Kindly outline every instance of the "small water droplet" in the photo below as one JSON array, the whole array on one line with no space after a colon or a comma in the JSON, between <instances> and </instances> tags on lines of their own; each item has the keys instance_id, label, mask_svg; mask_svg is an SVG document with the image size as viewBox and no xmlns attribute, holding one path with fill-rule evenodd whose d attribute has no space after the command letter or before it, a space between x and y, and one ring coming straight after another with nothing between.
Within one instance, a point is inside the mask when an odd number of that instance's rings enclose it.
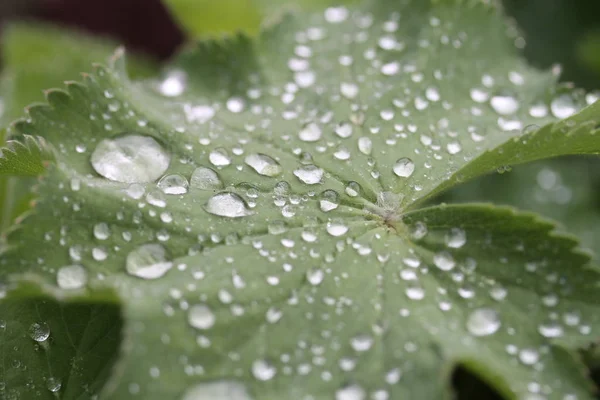
<instances>
[{"instance_id":1,"label":"small water droplet","mask_svg":"<svg viewBox=\"0 0 600 400\"><path fill-rule=\"evenodd\" d=\"M178 174L165 175L158 183L157 186L161 189L163 193L171 195L175 195L184 194L188 192L189 184L186 178Z\"/></svg>"},{"instance_id":2,"label":"small water droplet","mask_svg":"<svg viewBox=\"0 0 600 400\"><path fill-rule=\"evenodd\" d=\"M211 197L204 206L205 211L214 215L233 218L245 217L254 214L248 207L243 198L236 194L231 192L221 192Z\"/></svg>"},{"instance_id":3,"label":"small water droplet","mask_svg":"<svg viewBox=\"0 0 600 400\"><path fill-rule=\"evenodd\" d=\"M216 318L214 314L208 306L199 304L191 306L188 312L188 321L191 326L197 329L204 330L212 328L216 322Z\"/></svg>"},{"instance_id":4,"label":"small water droplet","mask_svg":"<svg viewBox=\"0 0 600 400\"><path fill-rule=\"evenodd\" d=\"M567 118L575 114L578 110L576 105L572 96L568 94L563 94L553 99L550 105L551 112L555 117L560 119Z\"/></svg>"},{"instance_id":5,"label":"small water droplet","mask_svg":"<svg viewBox=\"0 0 600 400\"><path fill-rule=\"evenodd\" d=\"M487 336L495 333L500 328L501 324L499 314L494 310L490 308L481 308L473 311L468 317L466 326L468 331L475 336Z\"/></svg>"},{"instance_id":6,"label":"small water droplet","mask_svg":"<svg viewBox=\"0 0 600 400\"><path fill-rule=\"evenodd\" d=\"M370 155L372 151L372 142L370 138L366 137L360 137L358 140L358 148L360 152L366 155Z\"/></svg>"},{"instance_id":7,"label":"small water droplet","mask_svg":"<svg viewBox=\"0 0 600 400\"><path fill-rule=\"evenodd\" d=\"M264 154L257 153L253 153L248 155L245 159L245 163L255 170L259 174L264 176L273 177L280 175L282 173L283 169L277 161L270 157Z\"/></svg>"},{"instance_id":8,"label":"small water droplet","mask_svg":"<svg viewBox=\"0 0 600 400\"><path fill-rule=\"evenodd\" d=\"M335 129L335 133L340 137L343 138L347 138L351 136L353 132L353 125L347 122L343 122L343 123L338 124Z\"/></svg>"},{"instance_id":9,"label":"small water droplet","mask_svg":"<svg viewBox=\"0 0 600 400\"><path fill-rule=\"evenodd\" d=\"M312 268L308 270L307 269L306 276L307 280L311 285L316 286L320 285L321 284L323 280L325 275L323 270L319 268Z\"/></svg>"},{"instance_id":10,"label":"small water droplet","mask_svg":"<svg viewBox=\"0 0 600 400\"><path fill-rule=\"evenodd\" d=\"M46 386L49 391L54 393L59 391L62 387L62 383L60 379L53 377L49 377L46 382Z\"/></svg>"},{"instance_id":11,"label":"small water droplet","mask_svg":"<svg viewBox=\"0 0 600 400\"><path fill-rule=\"evenodd\" d=\"M456 265L455 261L450 253L446 251L443 251L435 254L433 259L434 263L440 270L445 271L449 271L453 269Z\"/></svg>"},{"instance_id":12,"label":"small water droplet","mask_svg":"<svg viewBox=\"0 0 600 400\"><path fill-rule=\"evenodd\" d=\"M397 160L393 167L393 171L397 176L406 178L411 176L415 169L415 165L412 160L406 157L404 157Z\"/></svg>"},{"instance_id":13,"label":"small water droplet","mask_svg":"<svg viewBox=\"0 0 600 400\"><path fill-rule=\"evenodd\" d=\"M349 385L341 388L336 391L335 396L335 400L364 400L366 397L366 393L364 389L360 386L353 384L354 385Z\"/></svg>"},{"instance_id":14,"label":"small water droplet","mask_svg":"<svg viewBox=\"0 0 600 400\"><path fill-rule=\"evenodd\" d=\"M369 335L363 334L365 335L359 335L352 338L350 342L351 346L355 351L360 352L364 352L369 350L372 346L374 342L373 337Z\"/></svg>"},{"instance_id":15,"label":"small water droplet","mask_svg":"<svg viewBox=\"0 0 600 400\"><path fill-rule=\"evenodd\" d=\"M445 239L446 246L453 248L460 248L464 246L466 242L466 233L463 229L457 228L452 228L448 234L446 234Z\"/></svg>"},{"instance_id":16,"label":"small water droplet","mask_svg":"<svg viewBox=\"0 0 600 400\"><path fill-rule=\"evenodd\" d=\"M255 378L261 381L267 381L272 379L276 374L277 370L272 364L265 360L260 359L253 362L252 367L252 373Z\"/></svg>"},{"instance_id":17,"label":"small water droplet","mask_svg":"<svg viewBox=\"0 0 600 400\"><path fill-rule=\"evenodd\" d=\"M314 142L320 139L322 135L322 131L320 127L316 123L312 122L307 124L300 130L299 135L300 140L307 142Z\"/></svg>"},{"instance_id":18,"label":"small water droplet","mask_svg":"<svg viewBox=\"0 0 600 400\"><path fill-rule=\"evenodd\" d=\"M50 334L50 328L48 324L44 322L38 323L32 323L29 328L28 333L33 340L37 342L44 342L49 338Z\"/></svg>"},{"instance_id":19,"label":"small water droplet","mask_svg":"<svg viewBox=\"0 0 600 400\"><path fill-rule=\"evenodd\" d=\"M506 94L498 94L500 95L493 96L490 100L490 104L497 113L501 115L510 115L515 113L519 108L519 104L518 100L514 97L510 95Z\"/></svg>"},{"instance_id":20,"label":"small water droplet","mask_svg":"<svg viewBox=\"0 0 600 400\"><path fill-rule=\"evenodd\" d=\"M57 273L57 283L60 288L65 289L78 289L84 286L87 282L87 273L84 267L77 265L68 265L60 268Z\"/></svg>"},{"instance_id":21,"label":"small water droplet","mask_svg":"<svg viewBox=\"0 0 600 400\"><path fill-rule=\"evenodd\" d=\"M336 237L341 236L347 233L349 229L350 228L341 221L335 220L327 223L326 229L328 233L332 236Z\"/></svg>"},{"instance_id":22,"label":"small water droplet","mask_svg":"<svg viewBox=\"0 0 600 400\"><path fill-rule=\"evenodd\" d=\"M220 380L222 381L204 382L196 385L186 390L181 400L252 400L252 398L244 385L238 382L232 381Z\"/></svg>"},{"instance_id":23,"label":"small water droplet","mask_svg":"<svg viewBox=\"0 0 600 400\"><path fill-rule=\"evenodd\" d=\"M335 209L339 206L339 197L338 193L333 190L327 190L321 193L321 197L319 201L320 208L322 212L327 212L331 211Z\"/></svg>"},{"instance_id":24,"label":"small water droplet","mask_svg":"<svg viewBox=\"0 0 600 400\"><path fill-rule=\"evenodd\" d=\"M298 179L304 183L309 185L321 183L324 172L322 169L314 165L305 165L294 170L294 174Z\"/></svg>"},{"instance_id":25,"label":"small water droplet","mask_svg":"<svg viewBox=\"0 0 600 400\"><path fill-rule=\"evenodd\" d=\"M170 164L170 156L156 140L148 136L129 134L112 139L103 139L96 147L91 157L91 163L95 171L100 175L110 180L127 183L141 183L154 181L164 174Z\"/></svg>"},{"instance_id":26,"label":"small water droplet","mask_svg":"<svg viewBox=\"0 0 600 400\"><path fill-rule=\"evenodd\" d=\"M164 274L172 268L173 264L169 259L166 249L161 244L144 244L135 249L128 254L126 260L126 270L130 275L145 279L154 279L162 277Z\"/></svg>"},{"instance_id":27,"label":"small water droplet","mask_svg":"<svg viewBox=\"0 0 600 400\"><path fill-rule=\"evenodd\" d=\"M218 148L210 152L209 156L209 160L214 166L221 167L227 166L231 164L231 158L228 153L226 149L222 148Z\"/></svg>"},{"instance_id":28,"label":"small water droplet","mask_svg":"<svg viewBox=\"0 0 600 400\"><path fill-rule=\"evenodd\" d=\"M203 167L198 167L193 171L190 182L191 187L196 189L205 190L215 190L223 188L223 184L216 172L209 168Z\"/></svg>"}]
</instances>

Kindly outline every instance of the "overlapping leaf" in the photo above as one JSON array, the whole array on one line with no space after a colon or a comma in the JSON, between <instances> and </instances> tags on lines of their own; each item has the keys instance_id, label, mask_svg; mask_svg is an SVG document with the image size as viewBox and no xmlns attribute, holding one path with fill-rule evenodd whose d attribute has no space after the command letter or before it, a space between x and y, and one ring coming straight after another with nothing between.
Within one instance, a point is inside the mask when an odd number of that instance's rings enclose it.
<instances>
[{"instance_id":1,"label":"overlapping leaf","mask_svg":"<svg viewBox=\"0 0 600 400\"><path fill-rule=\"evenodd\" d=\"M600 149L596 120L600 106L595 104L575 114L588 100L570 91L555 93L554 75L537 72L518 59L497 10L479 2L379 1L360 8L328 8L324 13L289 17L254 41L244 37L202 44L183 55L159 82L132 82L126 76L121 52L108 69L100 66L81 83L70 83L66 91L48 92L49 105L30 108L30 118L15 125L20 134L41 135L56 147L56 160L39 183L37 207L9 236L11 248L0 258L3 274L13 281L26 272L44 281L57 283L63 296L110 288L118 294L124 324L120 351L110 376L88 377L103 399L355 399L449 398L449 376L458 363L465 365L509 398L591 399L583 367L572 351L598 337L598 274L570 237L555 233L552 224L510 209L476 205L416 209L416 205L453 184L508 165L564 154L597 153ZM57 375L36 366L30 369L36 387ZM5 379L7 389L25 396L34 393L30 386ZM61 389L67 398L78 398L81 382L69 380ZM24 331L20 346L35 346ZM55 327L55 314L39 315Z\"/></svg>"}]
</instances>

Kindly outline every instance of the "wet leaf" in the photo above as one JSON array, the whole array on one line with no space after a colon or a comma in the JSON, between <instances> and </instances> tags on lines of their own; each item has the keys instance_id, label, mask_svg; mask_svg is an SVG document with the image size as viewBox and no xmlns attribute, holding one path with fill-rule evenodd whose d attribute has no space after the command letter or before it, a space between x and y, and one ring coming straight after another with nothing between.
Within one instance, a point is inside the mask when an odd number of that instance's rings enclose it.
<instances>
[{"instance_id":1,"label":"wet leaf","mask_svg":"<svg viewBox=\"0 0 600 400\"><path fill-rule=\"evenodd\" d=\"M216 42L203 42L179 57L157 81L133 81L127 77L123 55L118 51L109 67L100 66L81 83L68 82L66 91L50 91L47 104L29 108L29 118L14 124L18 134L40 135L55 147L56 162L50 165L38 184L36 208L9 233L10 248L0 258L4 280L18 282L24 272L56 287L58 297L106 288L117 293L124 326L119 357L99 395L103 399L333 399L451 398L449 387L453 367L463 365L509 399L592 399L590 384L575 350L598 338L598 273L572 237L556 232L552 223L512 209L478 204L418 208L446 188L506 166L567 154L597 154L600 150L597 122L600 106L593 96L555 85L556 74L535 71L516 56L517 39L494 7L479 2L379 0L358 8L331 7L321 13L292 15L254 40L241 36ZM25 397L31 393L30 386L8 381L6 386ZM67 399L80 389L80 381L62 386ZM38 387L51 372L41 370L34 378ZM24 331L20 346L34 346Z\"/></svg>"}]
</instances>

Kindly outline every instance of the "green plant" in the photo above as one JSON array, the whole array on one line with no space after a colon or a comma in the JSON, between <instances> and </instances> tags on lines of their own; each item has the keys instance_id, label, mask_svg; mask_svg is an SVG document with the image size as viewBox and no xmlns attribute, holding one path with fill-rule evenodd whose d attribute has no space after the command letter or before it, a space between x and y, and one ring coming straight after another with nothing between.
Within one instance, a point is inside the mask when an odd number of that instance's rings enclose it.
<instances>
[{"instance_id":1,"label":"green plant","mask_svg":"<svg viewBox=\"0 0 600 400\"><path fill-rule=\"evenodd\" d=\"M478 1L374 0L363 5L330 8L320 13L287 15L252 40L244 35L192 45L170 64L159 80L131 80L126 73L123 50L116 51L108 66L99 65L79 83L68 81L66 90L47 91L47 104L30 106L27 117L10 126L11 143L0 159L2 173L41 175L35 189L35 205L10 228L0 263L5 288L0 306L3 362L0 388L6 398L119 399L450 399L449 379L456 365L467 368L508 399L592 399L592 386L580 351L599 338L598 270L573 236L558 232L554 224L531 213L489 204L426 205L446 190L484 174L532 161L569 154L597 154L600 150L597 98L556 83L557 73L535 71L516 55L521 39L493 5ZM595 352L584 353L589 364L594 364Z\"/></svg>"}]
</instances>

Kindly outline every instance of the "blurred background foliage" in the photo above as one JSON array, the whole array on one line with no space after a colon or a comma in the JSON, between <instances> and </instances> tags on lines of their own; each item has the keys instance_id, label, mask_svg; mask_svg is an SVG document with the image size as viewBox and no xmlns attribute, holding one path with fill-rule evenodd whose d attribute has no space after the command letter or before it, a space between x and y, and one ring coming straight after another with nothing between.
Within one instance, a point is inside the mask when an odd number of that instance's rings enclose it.
<instances>
[{"instance_id":1,"label":"blurred background foliage","mask_svg":"<svg viewBox=\"0 0 600 400\"><path fill-rule=\"evenodd\" d=\"M333 3L360 1L354 0L147 0L0 0L0 141L11 121L24 115L23 108L32 103L44 100L43 90L62 86L62 81L78 79L81 71L89 71L92 62L103 62L120 43L128 48L130 74L141 78L157 71L161 62L171 57L188 38L215 35L241 30L256 35L262 19L272 19L285 8L315 9ZM565 229L577 235L585 246L600 254L600 160L596 157L576 157L545 161L519 167L481 178L442 195L435 202L484 201L510 205L537 212L561 222ZM600 90L600 0L502 0L507 15L515 19L527 42L522 52L531 64L540 68L548 68L556 64L562 64L562 79L590 91ZM35 180L0 176L0 232L5 231L15 218L27 209L32 198L28 191ZM459 399L476 398L494 399L498 397L483 384L462 369L457 367L453 381ZM600 367L600 351L587 352L588 365Z\"/></svg>"}]
</instances>

